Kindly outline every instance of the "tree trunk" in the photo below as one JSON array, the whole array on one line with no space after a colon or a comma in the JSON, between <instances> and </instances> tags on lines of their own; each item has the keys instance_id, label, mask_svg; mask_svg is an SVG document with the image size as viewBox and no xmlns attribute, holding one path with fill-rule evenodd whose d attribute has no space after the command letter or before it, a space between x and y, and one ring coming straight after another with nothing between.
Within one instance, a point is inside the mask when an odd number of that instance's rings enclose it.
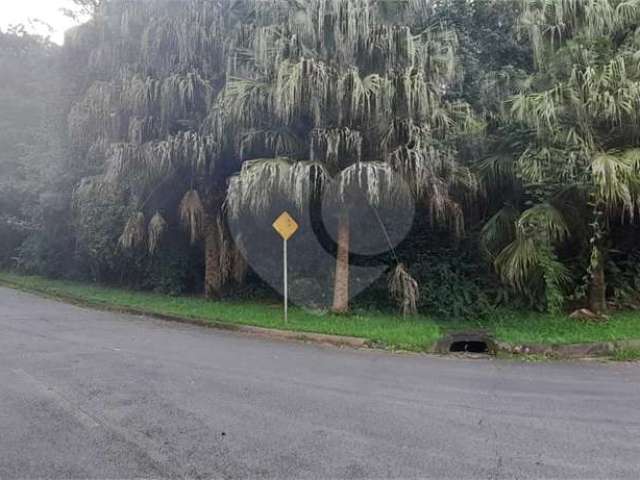
<instances>
[{"instance_id":1,"label":"tree trunk","mask_svg":"<svg viewBox=\"0 0 640 480\"><path fill-rule=\"evenodd\" d=\"M594 207L593 214L593 232L591 241L592 249L590 263L589 307L591 311L597 314L603 314L606 309L606 290L605 267L605 254L608 250L606 246L607 242L608 224L605 212L604 204L594 195L593 200Z\"/></svg>"},{"instance_id":2,"label":"tree trunk","mask_svg":"<svg viewBox=\"0 0 640 480\"><path fill-rule=\"evenodd\" d=\"M222 246L220 241L221 237L219 230L219 223L208 215L206 216L205 237L205 298L220 298L222 292L223 280L223 274L221 260L220 250Z\"/></svg>"},{"instance_id":3,"label":"tree trunk","mask_svg":"<svg viewBox=\"0 0 640 480\"><path fill-rule=\"evenodd\" d=\"M336 268L334 284L334 294L332 311L335 313L346 313L349 309L349 250L350 236L349 217L347 212L340 214L338 226L337 243L338 247L336 261Z\"/></svg>"},{"instance_id":4,"label":"tree trunk","mask_svg":"<svg viewBox=\"0 0 640 480\"><path fill-rule=\"evenodd\" d=\"M604 266L604 257L602 251L599 247L594 246L591 263L591 273L589 293L589 309L596 314L602 314L606 309L606 284Z\"/></svg>"}]
</instances>

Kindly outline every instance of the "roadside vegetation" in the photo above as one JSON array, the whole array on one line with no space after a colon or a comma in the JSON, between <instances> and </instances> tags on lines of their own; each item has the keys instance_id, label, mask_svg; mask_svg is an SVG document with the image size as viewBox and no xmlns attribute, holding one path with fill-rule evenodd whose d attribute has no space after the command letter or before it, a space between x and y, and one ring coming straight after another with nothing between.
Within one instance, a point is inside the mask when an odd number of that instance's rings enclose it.
<instances>
[{"instance_id":1,"label":"roadside vegetation","mask_svg":"<svg viewBox=\"0 0 640 480\"><path fill-rule=\"evenodd\" d=\"M270 224L285 208L299 219L311 217L290 244L290 292L309 294L311 311L292 309L290 329L361 336L391 347L419 350L451 329L485 328L511 343L570 343L636 338L640 290L640 4L637 0L402 0L244 0L229 2L206 0L73 0L76 15L89 20L68 32L62 48L15 25L0 37L0 269L34 277L10 277L24 288L55 290L86 301L134 307L204 319L280 328L280 301L281 243ZM355 285L370 262L385 270L359 294ZM396 239L385 211L395 209L394 219L406 212L408 229ZM358 245L377 236L386 246L372 255L359 255ZM319 240L319 260L308 253L313 240ZM359 224L366 210L374 220L366 229ZM589 309L583 320L568 315L577 309ZM233 225L253 226L249 232L234 230Z\"/></svg>"},{"instance_id":2,"label":"roadside vegetation","mask_svg":"<svg viewBox=\"0 0 640 480\"><path fill-rule=\"evenodd\" d=\"M372 345L393 350L427 351L447 332L485 330L494 336L496 340L516 345L555 345L640 339L640 312L614 314L607 322L578 322L563 315L497 310L490 315L473 321L420 315L407 318L393 313L359 310L347 315L338 315L297 308L291 309L288 323L284 323L281 304L272 303L220 301L212 302L199 297L173 296L64 281L0 272L0 284L98 308L129 309L142 313L166 315L209 323L222 323L232 325L246 325L285 330L357 337L369 340ZM614 358L632 360L638 351L625 349L616 353Z\"/></svg>"}]
</instances>

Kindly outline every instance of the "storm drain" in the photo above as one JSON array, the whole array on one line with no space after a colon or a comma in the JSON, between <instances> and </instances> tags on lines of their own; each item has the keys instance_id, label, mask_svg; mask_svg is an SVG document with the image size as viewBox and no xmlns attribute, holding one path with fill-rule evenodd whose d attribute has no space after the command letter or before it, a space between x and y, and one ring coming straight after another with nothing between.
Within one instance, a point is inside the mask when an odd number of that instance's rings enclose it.
<instances>
[{"instance_id":1,"label":"storm drain","mask_svg":"<svg viewBox=\"0 0 640 480\"><path fill-rule=\"evenodd\" d=\"M495 354L496 348L494 340L487 332L477 331L471 332L459 332L451 333L439 341L436 347L436 352L441 354L454 353L492 354Z\"/></svg>"},{"instance_id":2,"label":"storm drain","mask_svg":"<svg viewBox=\"0 0 640 480\"><path fill-rule=\"evenodd\" d=\"M467 352L470 353L488 353L489 349L486 342L480 341L466 341L458 341L452 342L449 348L449 352L456 353L462 352L463 353Z\"/></svg>"}]
</instances>

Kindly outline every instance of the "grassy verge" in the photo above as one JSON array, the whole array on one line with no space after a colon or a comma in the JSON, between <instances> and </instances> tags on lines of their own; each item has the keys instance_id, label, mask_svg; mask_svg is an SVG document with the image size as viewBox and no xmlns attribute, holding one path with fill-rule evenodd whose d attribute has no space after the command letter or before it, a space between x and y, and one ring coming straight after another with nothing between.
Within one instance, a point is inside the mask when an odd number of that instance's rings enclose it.
<instances>
[{"instance_id":1,"label":"grassy verge","mask_svg":"<svg viewBox=\"0 0 640 480\"><path fill-rule=\"evenodd\" d=\"M0 282L5 282L23 290L61 297L96 306L128 308L151 313L176 316L208 323L222 322L234 325L246 325L294 331L359 337L390 349L421 351L427 350L441 337L440 328L430 317L419 317L408 319L380 313L356 313L346 316L317 313L294 307L289 309L289 322L284 324L281 305L257 303L214 302L195 297L173 297L157 294L104 287L0 272Z\"/></svg>"},{"instance_id":2,"label":"grassy verge","mask_svg":"<svg viewBox=\"0 0 640 480\"><path fill-rule=\"evenodd\" d=\"M606 322L585 322L572 319L565 315L556 315L527 312L500 311L493 317L478 323L483 324L487 330L494 332L496 339L510 344L529 345L535 344L546 345L560 345L640 339L640 312L617 312L612 314L610 320Z\"/></svg>"},{"instance_id":3,"label":"grassy verge","mask_svg":"<svg viewBox=\"0 0 640 480\"><path fill-rule=\"evenodd\" d=\"M359 337L386 348L413 351L426 351L448 331L478 329L486 330L494 335L497 340L513 344L529 344L558 345L640 339L640 313L632 312L615 313L607 323L583 323L561 315L547 315L528 312L517 312L498 310L494 314L478 320L453 321L425 316L421 316L405 319L395 315L376 312L356 312L348 317L314 312L295 307L290 310L289 322L284 324L280 305L274 304L223 301L213 302L195 297L172 297L151 293L134 291L0 272L0 281L24 290L70 299L90 305L105 307L129 309L155 314L176 316L205 323L215 323L222 322L233 325L246 325L294 331Z\"/></svg>"}]
</instances>

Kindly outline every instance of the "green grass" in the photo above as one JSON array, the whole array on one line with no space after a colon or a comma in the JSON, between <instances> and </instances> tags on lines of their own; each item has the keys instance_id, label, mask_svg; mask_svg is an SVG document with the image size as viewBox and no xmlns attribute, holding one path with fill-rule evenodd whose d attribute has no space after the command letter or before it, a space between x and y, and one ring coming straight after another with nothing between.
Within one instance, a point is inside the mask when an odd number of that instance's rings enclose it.
<instances>
[{"instance_id":1,"label":"green grass","mask_svg":"<svg viewBox=\"0 0 640 480\"><path fill-rule=\"evenodd\" d=\"M73 300L87 304L102 307L133 309L143 312L175 316L207 323L221 322L234 325L246 325L295 331L350 336L362 338L382 347L396 350L423 351L427 350L448 331L479 329L487 330L495 336L496 340L513 344L569 344L640 339L640 313L634 312L615 313L607 323L585 323L571 319L566 316L498 310L494 314L478 320L454 321L422 315L408 319L396 315L377 312L356 312L347 316L338 316L294 307L290 309L289 322L283 323L281 305L253 302L208 301L198 297L174 297L151 293L112 288L94 285L0 272L0 281L24 290Z\"/></svg>"},{"instance_id":2,"label":"green grass","mask_svg":"<svg viewBox=\"0 0 640 480\"><path fill-rule=\"evenodd\" d=\"M116 307L134 309L145 312L176 316L213 323L220 322L236 325L246 325L295 331L350 336L364 338L375 344L391 349L415 351L428 350L441 336L439 326L429 317L420 317L408 319L380 313L356 313L346 316L317 313L294 307L289 309L289 322L284 324L281 304L274 304L219 301L215 302L196 297L174 297L145 292L132 291L58 280L0 272L0 280L24 290L75 300L95 306Z\"/></svg>"},{"instance_id":3,"label":"green grass","mask_svg":"<svg viewBox=\"0 0 640 480\"><path fill-rule=\"evenodd\" d=\"M610 320L606 322L585 322L572 319L565 315L542 314L533 312L519 312L501 311L492 318L486 319L483 323L489 330L493 332L498 340L514 344L553 344L557 345L614 341L636 339L640 338L640 312L617 312L612 314Z\"/></svg>"}]
</instances>

